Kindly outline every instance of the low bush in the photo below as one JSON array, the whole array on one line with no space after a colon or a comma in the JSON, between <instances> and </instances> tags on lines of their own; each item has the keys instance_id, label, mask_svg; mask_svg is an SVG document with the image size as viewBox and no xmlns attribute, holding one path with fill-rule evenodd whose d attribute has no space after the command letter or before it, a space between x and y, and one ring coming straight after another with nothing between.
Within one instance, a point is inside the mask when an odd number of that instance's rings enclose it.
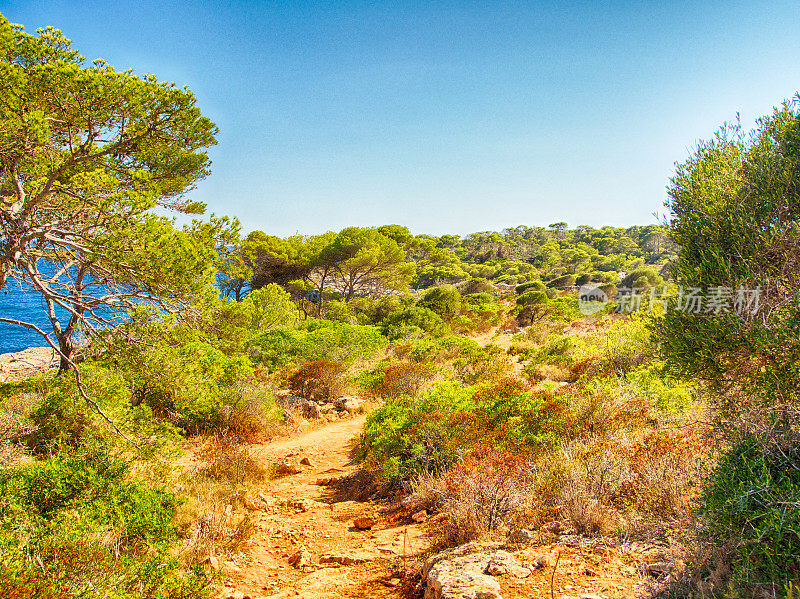
<instances>
[{"instance_id":1,"label":"low bush","mask_svg":"<svg viewBox=\"0 0 800 599\"><path fill-rule=\"evenodd\" d=\"M519 285L515 287L515 292L518 294L522 294L528 291L543 291L547 288L543 282L536 280L538 281L530 281Z\"/></svg>"},{"instance_id":2,"label":"low bush","mask_svg":"<svg viewBox=\"0 0 800 599\"><path fill-rule=\"evenodd\" d=\"M424 306L414 306L392 314L382 321L380 327L383 334L392 340L420 338L426 334L435 337L441 337L449 332L449 327L437 313Z\"/></svg>"},{"instance_id":3,"label":"low bush","mask_svg":"<svg viewBox=\"0 0 800 599\"><path fill-rule=\"evenodd\" d=\"M532 290L528 291L517 297L516 302L517 306L526 306L546 304L549 304L549 299L544 291Z\"/></svg>"},{"instance_id":4,"label":"low bush","mask_svg":"<svg viewBox=\"0 0 800 599\"><path fill-rule=\"evenodd\" d=\"M320 400L334 399L342 395L344 388L342 377L346 369L345 364L326 359L318 359L304 364L291 374L288 379L289 385L293 393L307 399Z\"/></svg>"},{"instance_id":5,"label":"low bush","mask_svg":"<svg viewBox=\"0 0 800 599\"><path fill-rule=\"evenodd\" d=\"M473 293L462 296L462 305L465 304L470 307L481 307L498 306L494 296L491 293L483 292Z\"/></svg>"},{"instance_id":6,"label":"low bush","mask_svg":"<svg viewBox=\"0 0 800 599\"><path fill-rule=\"evenodd\" d=\"M445 319L452 318L458 315L461 310L461 294L451 285L441 285L427 290L425 294L419 301L417 306L428 309Z\"/></svg>"},{"instance_id":7,"label":"low bush","mask_svg":"<svg viewBox=\"0 0 800 599\"><path fill-rule=\"evenodd\" d=\"M535 482L532 465L527 458L512 454L483 449L475 452L461 462L444 477L446 492L444 500L444 510L447 516L444 542L449 546L459 545L469 541L482 539L508 528L525 515L526 509L531 505Z\"/></svg>"},{"instance_id":8,"label":"low bush","mask_svg":"<svg viewBox=\"0 0 800 599\"><path fill-rule=\"evenodd\" d=\"M413 303L413 298L409 295L400 296L396 295L389 295L382 298L374 299L362 297L357 297L350 300L349 305L349 313L355 316L358 324L367 325L377 325L391 314L398 312L409 306Z\"/></svg>"},{"instance_id":9,"label":"low bush","mask_svg":"<svg viewBox=\"0 0 800 599\"><path fill-rule=\"evenodd\" d=\"M571 322L582 318L583 316L579 309L578 297L566 295L552 298L550 304L551 311L548 316L554 320L558 320L566 322Z\"/></svg>"},{"instance_id":10,"label":"low bush","mask_svg":"<svg viewBox=\"0 0 800 599\"><path fill-rule=\"evenodd\" d=\"M484 347L480 353L468 354L452 361L452 367L459 380L465 384L470 385L482 382L493 382L505 376L510 371L510 365L504 353L499 347L490 344Z\"/></svg>"},{"instance_id":11,"label":"low bush","mask_svg":"<svg viewBox=\"0 0 800 599\"><path fill-rule=\"evenodd\" d=\"M273 437L279 429L285 418L285 413L276 405L272 387L251 380L239 383L235 391L235 401L222 407L220 415L220 424L216 432L220 434L232 434L243 441L256 442Z\"/></svg>"},{"instance_id":12,"label":"low bush","mask_svg":"<svg viewBox=\"0 0 800 599\"><path fill-rule=\"evenodd\" d=\"M396 363L385 368L382 379L375 389L375 394L382 398L396 398L406 394L415 395L420 391L424 383L430 379L435 370L431 365L418 363Z\"/></svg>"},{"instance_id":13,"label":"low bush","mask_svg":"<svg viewBox=\"0 0 800 599\"><path fill-rule=\"evenodd\" d=\"M663 279L655 268L648 266L643 266L632 271L621 281L620 286L635 289L647 289L664 285Z\"/></svg>"},{"instance_id":14,"label":"low bush","mask_svg":"<svg viewBox=\"0 0 800 599\"><path fill-rule=\"evenodd\" d=\"M394 485L420 474L434 474L444 472L479 445L487 445L519 451L534 451L553 444L562 425L563 406L559 400L546 394L529 392L523 383L509 379L503 379L493 385L486 383L463 388L450 381L440 383L419 396L404 395L387 403L370 413L359 443L358 457L370 467L379 467Z\"/></svg>"},{"instance_id":15,"label":"low bush","mask_svg":"<svg viewBox=\"0 0 800 599\"><path fill-rule=\"evenodd\" d=\"M129 466L102 445L92 445L42 461L0 471L0 487L3 517L0 521L0 544L3 548L3 562L0 568L0 594L5 597L50 597L109 596L131 599L138 597L203 597L209 578L201 569L183 571L170 553L179 538L172 519L180 500L166 490L148 485L130 476Z\"/></svg>"},{"instance_id":16,"label":"low bush","mask_svg":"<svg viewBox=\"0 0 800 599\"><path fill-rule=\"evenodd\" d=\"M545 381L566 382L570 382L575 378L572 372L568 367L547 363L542 364L536 363L527 365L523 370L523 374L533 383L537 383Z\"/></svg>"},{"instance_id":17,"label":"low bush","mask_svg":"<svg viewBox=\"0 0 800 599\"><path fill-rule=\"evenodd\" d=\"M576 280L576 275L568 274L554 279L548 282L546 285L549 288L556 288L571 287L575 286Z\"/></svg>"},{"instance_id":18,"label":"low bush","mask_svg":"<svg viewBox=\"0 0 800 599\"><path fill-rule=\"evenodd\" d=\"M443 472L456 462L465 448L471 446L467 437L471 432L465 427L454 425L463 419L461 415L468 415L474 412L476 405L473 400L477 388L461 388L450 381L439 384L429 391L419 396L406 395L386 403L369 414L358 445L358 458L370 466L379 467L392 484L398 484L415 474Z\"/></svg>"},{"instance_id":19,"label":"low bush","mask_svg":"<svg viewBox=\"0 0 800 599\"><path fill-rule=\"evenodd\" d=\"M568 521L582 534L609 534L614 532L630 537L641 538L651 534L664 524L690 516L695 484L702 457L708 450L704 439L695 431L684 430L672 431L643 428L642 422L628 421L624 434L619 434L621 421L609 426L593 427L584 422L579 433L571 421L565 428L575 440L562 442L559 458L550 462L542 485L553 492L553 504ZM604 418L602 422L609 423L614 420Z\"/></svg>"},{"instance_id":20,"label":"low bush","mask_svg":"<svg viewBox=\"0 0 800 599\"><path fill-rule=\"evenodd\" d=\"M463 295L486 293L494 293L494 286L491 282L484 278L474 278L458 284L458 291Z\"/></svg>"},{"instance_id":21,"label":"low bush","mask_svg":"<svg viewBox=\"0 0 800 599\"><path fill-rule=\"evenodd\" d=\"M60 448L77 448L98 433L92 424L83 401L60 389L55 389L46 394L37 408L30 414L29 419L32 426L32 430L25 440L30 451L38 455L46 455Z\"/></svg>"},{"instance_id":22,"label":"low bush","mask_svg":"<svg viewBox=\"0 0 800 599\"><path fill-rule=\"evenodd\" d=\"M574 362L576 350L579 344L577 338L572 335L556 335L548 338L544 344L532 348L528 350L523 354L525 359L530 360L531 365L548 364L568 367Z\"/></svg>"},{"instance_id":23,"label":"low bush","mask_svg":"<svg viewBox=\"0 0 800 599\"><path fill-rule=\"evenodd\" d=\"M769 443L751 436L745 436L736 444L723 454L706 481L700 507L702 521L701 538L709 545L728 549L721 559L728 560L731 574L731 584L740 592L757 596L759 588L769 589L776 583L784 587L797 580L800 572L800 512L797 508L800 503L800 444L791 435Z\"/></svg>"}]
</instances>

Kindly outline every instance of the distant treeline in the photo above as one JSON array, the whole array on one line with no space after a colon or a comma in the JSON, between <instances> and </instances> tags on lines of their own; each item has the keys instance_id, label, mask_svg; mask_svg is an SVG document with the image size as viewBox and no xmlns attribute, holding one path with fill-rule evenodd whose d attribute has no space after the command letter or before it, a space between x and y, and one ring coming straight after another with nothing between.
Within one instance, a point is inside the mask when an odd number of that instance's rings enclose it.
<instances>
[{"instance_id":1,"label":"distant treeline","mask_svg":"<svg viewBox=\"0 0 800 599\"><path fill-rule=\"evenodd\" d=\"M498 231L477 232L463 237L455 235L413 235L404 226L388 225L372 228L349 227L340 231L311 236L296 235L284 238L253 231L237 246L228 250L227 265L221 283L224 293L236 299L242 299L249 291L276 282L297 298L315 289L320 294L333 293L347 301L355 297L379 297L442 284L462 284L474 280L514 286L539 281L551 287L567 287L592 282L628 285L653 284L667 277L670 263L676 257L677 247L668 237L666 228L658 225L595 228L583 225L571 230L565 222L542 227L519 226Z\"/></svg>"}]
</instances>

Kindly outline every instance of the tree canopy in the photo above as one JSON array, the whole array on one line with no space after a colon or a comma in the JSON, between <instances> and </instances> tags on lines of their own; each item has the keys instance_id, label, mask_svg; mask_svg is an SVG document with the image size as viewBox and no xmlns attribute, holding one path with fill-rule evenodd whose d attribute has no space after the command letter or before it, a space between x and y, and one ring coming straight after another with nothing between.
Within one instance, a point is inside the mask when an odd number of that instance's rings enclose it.
<instances>
[{"instance_id":1,"label":"tree canopy","mask_svg":"<svg viewBox=\"0 0 800 599\"><path fill-rule=\"evenodd\" d=\"M113 322L115 313L144 301L174 303L198 293L213 279L219 239L233 241L235 230L226 219L198 220L178 231L162 210L201 214L205 206L189 200L185 193L210 172L206 148L215 143L216 126L202 115L191 92L151 76L117 71L100 59L88 64L60 31L49 27L32 36L0 15L0 288L12 281L43 296L63 360L69 360L73 350L71 336L78 326L88 330ZM26 327L33 324L13 321Z\"/></svg>"}]
</instances>

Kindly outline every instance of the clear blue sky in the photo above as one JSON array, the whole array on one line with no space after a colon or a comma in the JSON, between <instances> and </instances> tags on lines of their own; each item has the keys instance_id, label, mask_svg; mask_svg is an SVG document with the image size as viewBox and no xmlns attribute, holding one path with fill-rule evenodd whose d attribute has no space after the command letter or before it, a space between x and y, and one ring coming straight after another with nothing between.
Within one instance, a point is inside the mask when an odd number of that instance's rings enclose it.
<instances>
[{"instance_id":1,"label":"clear blue sky","mask_svg":"<svg viewBox=\"0 0 800 599\"><path fill-rule=\"evenodd\" d=\"M800 2L420 2L408 3L189 1L0 1L0 13L31 31L50 24L62 29L84 55L189 87L197 96L202 111L220 127L219 145L211 150L213 174L192 194L215 212L239 217L245 230L262 229L271 234L314 233L353 225L404 224L416 233L466 233L522 224L543 225L563 220L572 226L648 224L662 207L674 162L685 159L695 143L740 112L746 125L800 89Z\"/></svg>"}]
</instances>

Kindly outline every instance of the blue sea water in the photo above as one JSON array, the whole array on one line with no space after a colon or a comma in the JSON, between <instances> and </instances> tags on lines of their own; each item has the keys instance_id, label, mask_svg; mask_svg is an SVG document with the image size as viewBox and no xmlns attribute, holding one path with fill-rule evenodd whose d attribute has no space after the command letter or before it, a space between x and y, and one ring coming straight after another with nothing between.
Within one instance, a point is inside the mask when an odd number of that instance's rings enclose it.
<instances>
[{"instance_id":1,"label":"blue sea water","mask_svg":"<svg viewBox=\"0 0 800 599\"><path fill-rule=\"evenodd\" d=\"M40 294L29 289L22 289L13 281L9 281L0 291L0 317L24 321L36 325L46 333L53 330L47 315L45 302ZM20 351L30 347L38 347L47 346L47 343L39 333L20 326L0 323L0 354ZM68 311L61 309L57 309L57 314L63 326L69 320ZM117 320L114 314L110 311L105 313L106 317L113 320Z\"/></svg>"},{"instance_id":2,"label":"blue sea water","mask_svg":"<svg viewBox=\"0 0 800 599\"><path fill-rule=\"evenodd\" d=\"M0 317L8 318L25 321L40 326L46 333L52 329L48 319L44 300L40 294L26 290L19 289L13 282L10 282L0 290ZM0 323L0 354L19 351L29 347L46 346L46 341L38 333L22 327L4 323ZM64 321L64 314L60 314L60 318Z\"/></svg>"}]
</instances>

